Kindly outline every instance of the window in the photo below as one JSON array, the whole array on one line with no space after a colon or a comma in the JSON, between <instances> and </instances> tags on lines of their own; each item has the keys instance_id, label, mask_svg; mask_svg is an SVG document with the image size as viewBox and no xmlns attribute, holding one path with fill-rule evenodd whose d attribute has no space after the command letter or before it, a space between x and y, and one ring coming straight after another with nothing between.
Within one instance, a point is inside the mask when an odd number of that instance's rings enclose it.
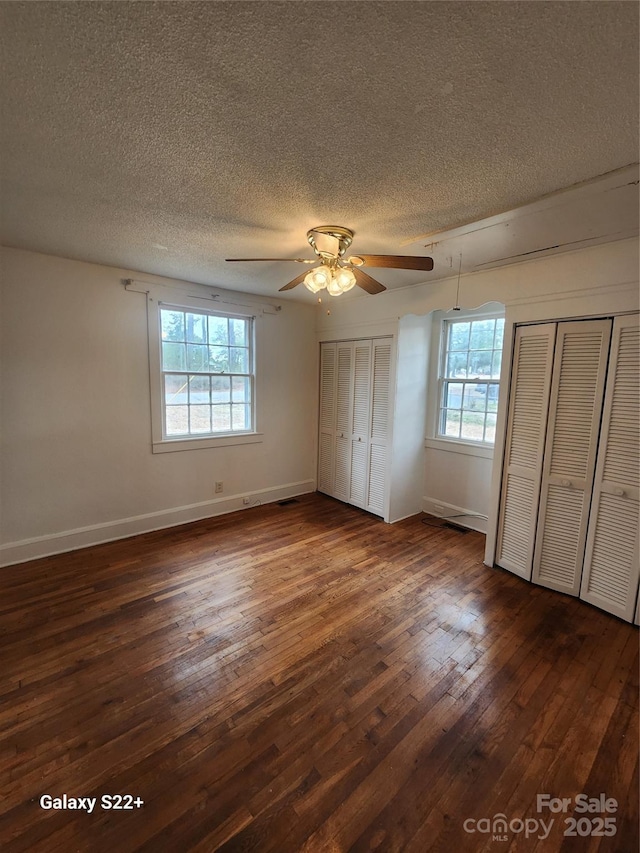
<instances>
[{"instance_id":1,"label":"window","mask_svg":"<svg viewBox=\"0 0 640 853\"><path fill-rule=\"evenodd\" d=\"M439 377L439 404L437 437L483 444L494 444L504 326L504 317L481 317L477 319L444 320L442 324L442 341Z\"/></svg>"},{"instance_id":2,"label":"window","mask_svg":"<svg viewBox=\"0 0 640 853\"><path fill-rule=\"evenodd\" d=\"M194 309L163 305L159 307L160 337L160 378L162 398L162 440L199 438L252 432L254 425L253 403L254 397L253 341L253 323L251 318L225 315Z\"/></svg>"}]
</instances>

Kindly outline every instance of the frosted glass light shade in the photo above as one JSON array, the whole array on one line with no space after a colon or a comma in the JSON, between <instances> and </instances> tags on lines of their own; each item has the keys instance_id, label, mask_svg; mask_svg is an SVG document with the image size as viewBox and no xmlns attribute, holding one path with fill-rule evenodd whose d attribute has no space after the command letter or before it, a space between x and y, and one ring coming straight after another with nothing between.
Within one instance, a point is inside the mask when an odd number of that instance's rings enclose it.
<instances>
[{"instance_id":1,"label":"frosted glass light shade","mask_svg":"<svg viewBox=\"0 0 640 853\"><path fill-rule=\"evenodd\" d=\"M343 291L339 284L336 276L334 275L331 280L327 286L328 293L332 296L336 296L342 294Z\"/></svg>"},{"instance_id":2,"label":"frosted glass light shade","mask_svg":"<svg viewBox=\"0 0 640 853\"><path fill-rule=\"evenodd\" d=\"M305 276L304 281L305 286L312 292L315 293L328 286L331 280L331 272L327 267L321 266L313 269Z\"/></svg>"},{"instance_id":3,"label":"frosted glass light shade","mask_svg":"<svg viewBox=\"0 0 640 853\"><path fill-rule=\"evenodd\" d=\"M356 285L356 278L352 270L345 268L340 268L335 275L335 280L340 288L341 292L346 292Z\"/></svg>"}]
</instances>

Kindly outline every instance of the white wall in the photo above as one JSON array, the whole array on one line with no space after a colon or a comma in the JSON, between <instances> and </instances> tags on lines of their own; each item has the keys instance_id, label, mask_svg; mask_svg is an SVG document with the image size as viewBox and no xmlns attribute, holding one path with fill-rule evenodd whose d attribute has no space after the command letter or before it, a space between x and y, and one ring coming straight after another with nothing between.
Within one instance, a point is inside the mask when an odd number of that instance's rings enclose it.
<instances>
[{"instance_id":1,"label":"white wall","mask_svg":"<svg viewBox=\"0 0 640 853\"><path fill-rule=\"evenodd\" d=\"M508 325L551 318L595 316L638 309L638 240L628 239L621 241L462 276L460 287L460 305L464 308L477 308L491 301L505 304ZM497 439L494 458L470 455L460 451L445 451L427 446L424 453L423 509L447 516L458 509L495 517L496 510L495 496L501 463L502 443ZM399 319L408 315L427 315L436 310L448 310L455 304L457 276L425 284L387 291L374 297L360 296L331 301L331 315L322 314L319 319L319 334L322 340L362 335L369 329L396 329ZM491 532L492 518L488 525L481 519L460 519L467 525ZM505 329L505 357L502 369L508 370L511 341ZM503 404L506 395L501 395L497 434L504 429ZM445 507L441 513L435 509L436 503Z\"/></svg>"},{"instance_id":2,"label":"white wall","mask_svg":"<svg viewBox=\"0 0 640 853\"><path fill-rule=\"evenodd\" d=\"M280 313L258 317L256 330L262 443L158 454L151 453L150 398L145 294L126 292L122 280L132 278L182 287L186 284L143 274L11 249L2 249L2 311L1 328L2 384L1 519L0 562L8 563L240 508L244 495L263 502L315 489L315 443L317 396L317 346L315 332L316 307L283 301ZM218 290L226 298L260 303L260 298ZM215 480L224 480L224 495L213 497Z\"/></svg>"},{"instance_id":3,"label":"white wall","mask_svg":"<svg viewBox=\"0 0 640 853\"><path fill-rule=\"evenodd\" d=\"M491 495L492 456L484 457L464 453L460 450L444 450L429 447L425 448L423 507L424 511L443 517L452 517L455 522L467 527L484 532L488 529L486 519Z\"/></svg>"},{"instance_id":4,"label":"white wall","mask_svg":"<svg viewBox=\"0 0 640 853\"><path fill-rule=\"evenodd\" d=\"M420 512L422 505L422 473L427 394L427 370L430 335L430 324L425 317L406 316L398 322L395 372L394 415L391 425L391 443L389 487L389 520L393 522Z\"/></svg>"}]
</instances>

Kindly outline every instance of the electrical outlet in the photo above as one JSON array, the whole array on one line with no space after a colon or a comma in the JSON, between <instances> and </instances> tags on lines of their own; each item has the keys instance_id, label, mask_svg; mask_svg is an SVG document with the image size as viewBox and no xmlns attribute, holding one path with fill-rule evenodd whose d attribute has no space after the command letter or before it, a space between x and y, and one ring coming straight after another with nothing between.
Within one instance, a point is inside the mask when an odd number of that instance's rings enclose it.
<instances>
[{"instance_id":1,"label":"electrical outlet","mask_svg":"<svg viewBox=\"0 0 640 853\"><path fill-rule=\"evenodd\" d=\"M215 493L222 493L223 491L223 481L216 481L215 484Z\"/></svg>"},{"instance_id":2,"label":"electrical outlet","mask_svg":"<svg viewBox=\"0 0 640 853\"><path fill-rule=\"evenodd\" d=\"M250 498L248 497L244 497L242 501L243 505L247 506L248 505L250 504Z\"/></svg>"}]
</instances>

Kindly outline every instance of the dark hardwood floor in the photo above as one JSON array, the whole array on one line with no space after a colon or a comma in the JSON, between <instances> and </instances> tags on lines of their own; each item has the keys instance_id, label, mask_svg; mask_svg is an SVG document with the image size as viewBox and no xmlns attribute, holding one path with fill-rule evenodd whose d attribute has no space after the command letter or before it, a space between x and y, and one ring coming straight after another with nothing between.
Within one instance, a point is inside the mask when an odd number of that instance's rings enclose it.
<instances>
[{"instance_id":1,"label":"dark hardwood floor","mask_svg":"<svg viewBox=\"0 0 640 853\"><path fill-rule=\"evenodd\" d=\"M632 851L638 848L638 630L577 600L527 584L506 572L482 565L484 536L422 525L420 515L391 526L365 513L316 494L286 506L272 505L0 570L2 665L0 705L0 847L1 851L123 853L130 851L256 851L260 853L342 853L348 851ZM570 799L581 793L617 799L616 813L537 812L537 794ZM41 795L61 796L98 798L94 810L44 810ZM597 818L614 817L615 836L562 836L573 814L580 832L598 830ZM131 810L103 810L102 795L138 796L145 804ZM507 840L494 840L485 820L501 813L508 821ZM555 821L546 838L536 820Z\"/></svg>"}]
</instances>

